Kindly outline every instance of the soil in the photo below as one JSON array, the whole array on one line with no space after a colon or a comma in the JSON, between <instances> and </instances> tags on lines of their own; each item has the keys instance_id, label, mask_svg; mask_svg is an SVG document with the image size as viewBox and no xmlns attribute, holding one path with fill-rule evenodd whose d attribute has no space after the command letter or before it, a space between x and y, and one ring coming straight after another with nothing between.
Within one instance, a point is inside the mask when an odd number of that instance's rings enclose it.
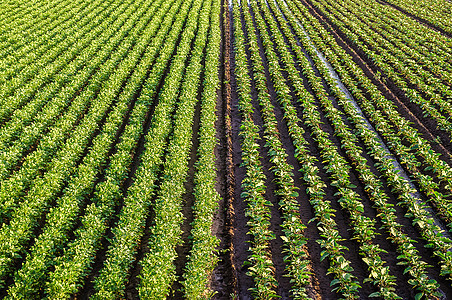
<instances>
[{"instance_id":1,"label":"soil","mask_svg":"<svg viewBox=\"0 0 452 300\"><path fill-rule=\"evenodd\" d=\"M347 239L343 244L350 249L358 249L358 243L351 241L352 237L347 214L343 212L342 208L337 201L337 197L333 195L338 191L330 185L331 179L323 172L324 166L320 163L319 168L322 172L321 176L324 182L328 183L328 187L326 191L329 196L328 199L335 199L332 203L332 207L337 210L336 219L339 231L344 238ZM346 258L350 260L355 270L355 274L361 282L366 277L366 268L359 256L357 254L356 250L353 255L346 253ZM321 115L322 129L326 132L330 134L330 138L336 146L340 154L344 157L346 157L342 150L340 149L341 143L334 135L334 129L330 126L321 109L320 110L321 104L317 100L316 104ZM365 208L368 208L368 200L363 192L363 188L358 185L360 185L356 174L352 173L350 175L351 182L358 186L356 192L358 192L362 199L367 201ZM313 94L314 93L310 88L306 78L303 77L300 66L297 63L296 66L300 73L300 75L304 80L305 88ZM322 160L319 154L320 149L315 146L311 148L311 154L315 155L320 162ZM373 292L373 288L371 285L365 284L363 290L368 290L367 294L363 294L362 297L366 297ZM315 71L317 76L320 76L319 72L314 66L312 61L308 54L304 51L305 55L311 63L311 65ZM307 140L309 140L311 146L318 144L309 137ZM305 127L305 132L310 132L309 128ZM323 83L326 89L325 81ZM331 282L327 280L326 284ZM296 102L295 106L299 106ZM302 115L300 111L300 119ZM287 74L284 75L287 79ZM294 152L293 151L291 155L292 157ZM331 100L334 99L330 96ZM347 123L346 119L343 120ZM295 89L292 86L291 89ZM299 110L302 110L300 106Z\"/></svg>"},{"instance_id":2,"label":"soil","mask_svg":"<svg viewBox=\"0 0 452 300\"><path fill-rule=\"evenodd\" d=\"M399 295L406 299L412 299L415 294L407 282L409 277L403 274L403 267L398 265L396 247L388 241L388 234L381 228L382 224L377 219L375 243L379 244L381 248L387 252L380 255L390 269L391 274L395 275ZM327 262L319 262L320 247L314 240L319 238L315 223L310 223L305 233L309 236L308 249L310 254L315 275L315 292L325 299L336 298L335 294L330 292L329 284L332 279L325 275L328 268ZM367 276L366 267L357 253L358 246L352 239L348 217L336 201L332 201L332 206L337 210L336 219L341 235L347 240L342 243L352 251L346 253L346 258L351 260L357 277L361 283ZM353 52L355 60L359 62L374 83L378 83L381 90L396 100L400 111L410 118L425 137L430 141L433 136L429 129L413 114L406 107L403 103L388 87L373 76L374 72L362 58L338 36L347 47L349 52ZM293 156L294 149L289 137L287 126L284 121L282 112L276 100L276 95L271 83L268 72L266 59L262 51L262 45L259 39L262 60L265 67L267 78L269 82L268 88L275 108L275 112L278 122L278 130L285 149L289 155L288 162L297 169L298 164ZM410 225L410 221L403 215L407 212L398 207L397 215L402 224L410 228L407 234L418 242L417 247L422 257L430 264L434 265L435 261L431 259L431 253L423 247L425 243L420 238L416 230ZM372 219L376 219L377 212L373 207L372 202L368 199L364 190L364 185L353 170L350 179L357 186L355 190L363 201L365 209L364 215ZM281 222L279 214L272 210L272 227L278 238L272 243L272 253L276 268L276 275L279 281L283 272L277 262L279 258L278 252L273 250L282 247L278 240L280 233L277 226ZM296 171L294 176L296 185L301 187L300 198L299 200L304 210L301 214L306 221L313 215L312 209L309 204L307 195L305 194L300 172ZM262 160L265 174L270 181L267 180L267 196L274 205L276 199L272 199L271 192L277 188L273 183L273 177L269 169L271 165L264 156ZM241 299L248 299L249 295L244 287L249 282L243 274L239 274L239 282L237 290ZM441 284L441 289L447 294L451 293L447 284L437 271L429 270L429 275ZM328 121L322 116L322 120L324 124L322 129L329 133L331 139L337 147L341 145L340 141L333 135L333 129L328 125ZM442 144L436 143L432 145L436 151L440 152L448 162L450 158L450 153ZM362 284L363 290L360 297L367 298L376 289L370 284ZM315 154L320 159L317 148L309 133L309 129L305 127L306 133L306 138L310 143L311 152ZM372 172L378 177L382 176L374 166L374 162L369 155L363 153ZM241 272L239 262L244 260L244 249L235 249L237 267ZM322 171L320 175L325 182L330 183L330 179L323 170L323 166L319 161L318 166ZM334 199L335 189L330 186L326 189L327 197ZM242 230L235 228L234 233L240 234L242 238L234 237L239 241L246 241ZM280 282L281 286L278 292L281 297L285 298L284 289L289 287ZM255 116L255 121L262 129L263 123L259 113ZM235 209L243 209L247 205L236 200ZM395 205L397 201L385 186L386 191L391 195L391 201ZM236 167L236 175L244 171ZM236 156L236 166L241 162ZM233 95L236 87L232 83ZM232 122L234 125L234 114L232 114ZM302 116L301 109L299 109L300 119ZM338 151L345 157L343 150ZM252 95L256 100L255 90ZM235 192L237 198L241 193ZM243 220L235 221L245 224ZM365 149L364 145L360 144L361 148ZM265 156L265 150L260 155ZM259 106L254 103L255 109ZM241 152L237 149L234 153ZM307 84L306 89L310 89Z\"/></svg>"},{"instance_id":3,"label":"soil","mask_svg":"<svg viewBox=\"0 0 452 300\"><path fill-rule=\"evenodd\" d=\"M308 7L313 15L323 23L325 27L335 38L339 45L345 49L353 58L355 62L360 66L369 78L386 98L392 100L396 107L400 115L411 122L425 140L429 141L433 150L441 155L440 158L452 167L452 155L450 151L452 144L449 135L445 132L439 129L437 122L428 117L424 116L422 109L408 99L406 95L394 82L387 78L383 81L374 74L377 72L383 73L381 69L374 64L371 60L369 60L364 52L353 44L337 27L319 12L313 9L312 5L307 3ZM448 194L443 189L442 193Z\"/></svg>"},{"instance_id":4,"label":"soil","mask_svg":"<svg viewBox=\"0 0 452 300\"><path fill-rule=\"evenodd\" d=\"M214 221L212 231L220 241L218 249L219 256L219 260L217 265L213 272L211 279L211 287L214 293L214 299L222 300L229 299L236 289L236 271L233 264L233 249L232 241L233 231L234 209L233 204L235 184L233 158L232 135L231 112L231 72L230 61L231 45L229 8L226 0L222 0L221 17L220 15L222 37L221 46L221 56L220 75L221 88L218 92L217 117L216 123L218 144L215 150L216 157L218 157L217 163L217 184L216 189L220 196L219 208L214 217Z\"/></svg>"},{"instance_id":5,"label":"soil","mask_svg":"<svg viewBox=\"0 0 452 300\"><path fill-rule=\"evenodd\" d=\"M241 141L239 136L241 121L241 116L238 107L239 100L237 92L237 83L234 75L234 71L236 67L235 62L235 56L233 51L231 51L230 58L230 69L231 73L230 77L231 91L231 113L232 145L232 155L234 170L234 193L232 205L234 208L234 218L232 221L233 228L232 243L232 259L233 267L236 283L235 290L232 292L241 299L251 299L251 294L248 289L253 286L252 278L246 275L247 267L243 265L247 259L249 254L248 249L248 245L251 241L250 237L247 233L249 229L247 225L248 218L244 215L248 206L241 196L242 191L241 183L245 177L245 169L240 167L243 162L241 158ZM229 18L231 40L230 44L233 45L235 40L232 31L235 30L232 20L232 10L229 10Z\"/></svg>"},{"instance_id":6,"label":"soil","mask_svg":"<svg viewBox=\"0 0 452 300\"><path fill-rule=\"evenodd\" d=\"M358 55L355 48L351 49L353 46L350 41L344 42L346 39L340 31L330 22L306 1L303 3L310 9L311 13L319 19L328 31L329 30L333 34L339 43L348 53L352 55L355 61L359 64L374 83L377 81L379 89L389 95L394 99L397 100L398 108L406 108L397 96L395 96L389 88L382 82L375 78L373 71L369 67L370 63L366 62L362 55ZM397 206L397 201L391 196L391 203L394 204L397 209L397 214L399 221L404 225L409 236L418 242L416 246L422 257L426 262L432 265L438 264L431 258L432 252L422 246L426 244L419 235L417 231L411 224L409 220L404 216L406 211ZM441 289L446 295L450 295L451 290L444 278L440 276L437 270L433 270L429 270L429 275L440 283ZM425 126L424 128L424 123L418 120L409 110L407 113L405 109L406 114L404 116L412 117L416 125L420 125L418 128L424 136L427 135L427 137L432 135ZM447 162L450 163L450 153L443 145L432 143L433 148L442 154L442 158ZM389 190L388 192L390 196L391 194Z\"/></svg>"},{"instance_id":7,"label":"soil","mask_svg":"<svg viewBox=\"0 0 452 300\"><path fill-rule=\"evenodd\" d=\"M261 162L263 166L264 175L266 176L265 186L267 187L265 198L272 203L271 209L270 230L275 234L276 238L270 242L270 249L272 254L273 264L275 268L275 276L278 283L277 294L283 299L288 299L291 287L290 281L285 270L286 266L283 260L282 246L283 246L281 236L284 235L281 228L282 221L282 214L279 208L279 200L275 193L278 189L276 182L277 179L271 169L273 165L270 161L267 151L269 148L265 146L264 127L264 123L261 106L259 104L257 90L253 84L253 104L255 111L254 122L260 127L260 155L262 158ZM264 53L261 38L257 37L261 60L264 67L267 84L267 88L274 105L276 101L276 94L268 70L268 63ZM257 29L254 13L249 6L253 23L253 27ZM282 115L281 110L277 111L277 107L274 108L275 115L281 117ZM277 129L280 140L283 140L280 131L280 125ZM249 31L244 35L249 39ZM289 138L287 133L286 140Z\"/></svg>"}]
</instances>

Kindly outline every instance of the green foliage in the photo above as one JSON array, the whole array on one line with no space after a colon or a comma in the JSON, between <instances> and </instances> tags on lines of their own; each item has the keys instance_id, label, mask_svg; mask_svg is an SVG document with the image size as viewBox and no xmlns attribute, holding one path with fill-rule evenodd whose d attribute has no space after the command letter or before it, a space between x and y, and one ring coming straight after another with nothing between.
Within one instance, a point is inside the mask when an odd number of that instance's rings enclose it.
<instances>
[{"instance_id":1,"label":"green foliage","mask_svg":"<svg viewBox=\"0 0 452 300\"><path fill-rule=\"evenodd\" d=\"M209 299L213 296L209 286L210 276L218 260L216 252L219 242L217 238L212 235L213 218L218 208L219 196L215 189L216 177L216 163L215 149L217 142L216 135L216 122L217 90L220 84L218 75L219 67L221 34L219 25L220 7L219 1L212 1L212 7L210 15L210 26L206 54L201 110L199 137L198 160L196 164L195 187L194 219L191 232L193 246L188 258L183 277L184 294L187 299Z\"/></svg>"}]
</instances>

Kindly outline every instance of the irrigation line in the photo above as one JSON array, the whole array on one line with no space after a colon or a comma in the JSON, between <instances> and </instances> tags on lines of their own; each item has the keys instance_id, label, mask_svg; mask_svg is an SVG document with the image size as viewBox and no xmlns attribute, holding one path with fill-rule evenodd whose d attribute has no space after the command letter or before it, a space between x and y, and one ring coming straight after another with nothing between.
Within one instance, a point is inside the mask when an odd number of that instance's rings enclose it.
<instances>
[{"instance_id":1,"label":"irrigation line","mask_svg":"<svg viewBox=\"0 0 452 300\"><path fill-rule=\"evenodd\" d=\"M375 133L379 145L386 153L385 159L390 159L393 165L405 181L415 192L409 193L416 201L419 204L428 212L435 225L442 229L441 233L443 237L451 239L452 238L448 231L435 214L432 208L428 205L422 205L424 202L420 193L414 184L396 158L389 149L378 133L369 121L362 111L360 107L344 84L343 84L338 75L322 53L319 51L313 43L309 35L305 30L302 24L297 19L297 24L298 24L309 41L311 46L315 51L318 57L327 68L330 75L336 82L336 85L346 97L347 101L353 105L356 114L360 115L368 129ZM337 106L336 98L331 101ZM287 8L289 8L285 0L283 2ZM312 60L307 53L308 58L312 64ZM285 19L284 14L280 11L284 18ZM276 0L273 0L277 6ZM452 250L452 248L448 250Z\"/></svg>"}]
</instances>

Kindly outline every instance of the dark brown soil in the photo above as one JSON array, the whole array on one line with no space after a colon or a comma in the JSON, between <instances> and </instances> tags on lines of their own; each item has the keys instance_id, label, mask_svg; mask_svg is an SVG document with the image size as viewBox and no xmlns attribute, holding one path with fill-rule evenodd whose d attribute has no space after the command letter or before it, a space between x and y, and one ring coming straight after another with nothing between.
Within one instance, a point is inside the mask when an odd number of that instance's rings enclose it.
<instances>
[{"instance_id":1,"label":"dark brown soil","mask_svg":"<svg viewBox=\"0 0 452 300\"><path fill-rule=\"evenodd\" d=\"M344 42L345 38L331 23L306 1L304 4L310 9L311 13L319 19L327 30L334 34L335 38L344 49L353 56L355 62L359 63L360 65L372 81L379 83L379 89L389 95L392 95L392 98L398 100L397 104L402 104L397 107L405 107L402 102L398 99L384 83L375 78L374 74L362 57L355 52L352 48L354 44ZM437 260L431 258L432 252L424 247L425 243L419 235L416 229L411 225L411 221L403 215L407 212L398 206L396 201L388 190L387 190L392 199L391 203L395 205L400 224L403 224L406 232L410 237L418 241L417 248L422 258L428 263L432 265L437 265ZM442 291L449 295L451 290L444 278L440 276L436 269L431 269L429 275L440 283ZM433 144L434 149L439 151L445 157L445 161L449 161L450 156L448 151L440 144ZM429 135L429 132L418 119L414 118L418 122L414 123L420 125L421 133ZM404 116L414 116L409 111ZM374 173L378 173L373 166L372 168ZM390 255L385 255L385 258L389 258L392 254ZM380 245L384 245L382 238ZM399 277L400 270L397 273ZM387 248L386 244L383 248Z\"/></svg>"},{"instance_id":2,"label":"dark brown soil","mask_svg":"<svg viewBox=\"0 0 452 300\"><path fill-rule=\"evenodd\" d=\"M230 290L221 292L218 299L229 299L236 298L247 299L251 298L246 288L252 285L252 280L242 271L242 266L247 257L247 247L249 240L247 232L246 218L244 214L246 204L240 197L241 191L241 182L245 175L243 169L239 168L241 162L241 147L238 134L240 129L240 115L238 109L238 101L236 80L234 76L235 62L233 47L234 41L232 17L232 8L228 7L228 2L224 0L223 4L224 44L224 82L225 84L224 91L226 95L225 108L226 113L225 120L226 145L227 149L226 166L226 192L225 207L226 211L225 228L225 243L228 247L225 250L222 267L230 265L227 275L230 276L228 280Z\"/></svg>"},{"instance_id":3,"label":"dark brown soil","mask_svg":"<svg viewBox=\"0 0 452 300\"><path fill-rule=\"evenodd\" d=\"M242 164L241 155L241 146L239 136L241 118L237 107L238 101L238 97L236 92L237 88L235 78L231 75L231 85L232 89L231 98L232 152L233 150L234 180L234 195L232 205L234 208L234 213L232 222L233 226L232 245L233 270L235 271L235 275L236 285L234 291L230 292L240 295L241 299L250 299L250 295L247 288L252 286L252 279L245 274L247 270L244 270L243 265L249 254L247 250L250 239L248 235L247 219L245 216L246 204L240 196L243 191L241 187L241 183L245 176L245 169L238 167ZM236 66L232 57L231 70Z\"/></svg>"},{"instance_id":4,"label":"dark brown soil","mask_svg":"<svg viewBox=\"0 0 452 300\"><path fill-rule=\"evenodd\" d=\"M358 244L352 240L351 229L349 223L347 214L343 212L343 211L337 200L334 201L332 201L332 207L337 210L336 219L339 231L346 240L343 244L350 249L357 249L351 253L345 253L345 257L351 261L356 275L361 283L367 275L366 267L357 253L358 248ZM341 142L333 135L334 131L322 112L320 102L315 102L321 113L322 129L326 132L330 134L330 138L334 143L338 149L340 154L345 157L345 156L340 148ZM319 153L320 149L316 146L317 144L310 136L306 135L306 139L309 141L311 148L311 152L319 161L323 161ZM328 199L338 199L334 194L337 190L330 186L326 190ZM321 171L320 175L325 183L330 183L331 182L326 173L323 172L324 166L320 163L319 168ZM371 292L372 294L374 288L368 284L363 284L363 289L367 292L361 296L366 298ZM304 78L305 88L313 94L306 79L302 75L301 69L296 63L296 66L299 71L302 78ZM351 181L359 187L359 183L355 174L351 172ZM306 51L305 54L310 61L315 71L317 76L321 76L315 68L312 61ZM327 286L331 281L331 279L325 277L322 285ZM367 199L362 188L361 189L360 195L362 199ZM304 126L306 132L311 132L311 130ZM301 112L301 108L299 108L300 114L300 118L303 118ZM314 222L310 225L316 229ZM299 107L299 104L295 103L295 107ZM289 143L285 143L286 148ZM287 79L287 74L284 75ZM293 56L295 54L291 52ZM312 217L314 216L312 211ZM277 51L276 48L273 50ZM330 290L331 288L326 289Z\"/></svg>"},{"instance_id":5,"label":"dark brown soil","mask_svg":"<svg viewBox=\"0 0 452 300\"><path fill-rule=\"evenodd\" d=\"M237 83L234 75L235 65L235 56L233 52L231 54L231 88L232 86L231 103L232 139L235 182L235 191L233 204L235 213L233 227L233 262L236 273L237 286L236 291L240 299L252 299L250 288L255 287L252 278L246 274L249 267L243 264L247 260L250 253L248 249L251 242L252 238L248 233L249 228L247 224L249 218L244 215L247 208L247 204L241 196L243 191L241 184L246 175L246 170L241 166L242 162L241 155L241 139L239 136L241 122L242 118L240 114L238 106L239 100L237 93ZM245 30L244 26L240 29L235 28L231 19L229 20L232 25L232 30ZM233 32L231 32L232 39L231 44L234 44ZM255 88L252 96L256 96ZM249 60L249 52L247 49L247 55ZM230 11L230 19L232 16L232 11ZM237 5L233 8L238 10ZM242 16L242 25L244 21Z\"/></svg>"},{"instance_id":6,"label":"dark brown soil","mask_svg":"<svg viewBox=\"0 0 452 300\"><path fill-rule=\"evenodd\" d=\"M271 210L271 223L270 230L275 234L276 238L270 242L270 246L273 262L275 269L275 275L278 282L278 287L277 294L286 300L290 294L289 292L291 288L290 278L284 275L288 275L285 270L286 266L283 260L284 254L281 252L283 244L281 237L283 234L281 227L282 221L282 213L279 208L279 199L274 195L278 188L276 182L276 178L271 169L273 165L270 161L267 151L269 148L264 146L265 142L264 133L264 122L261 110L262 109L258 102L257 90L254 90L253 100L253 104L256 113L254 118L256 124L260 127L261 139L261 154L264 173L266 177L266 183L267 191L265 195L266 199L272 203ZM263 48L261 38L257 37L261 60L264 67L267 84L267 88L273 103L277 103L276 98L276 93L271 80L268 70L268 63ZM254 13L250 6L249 9L254 23L252 27L257 28L255 21ZM282 118L282 112L275 107L275 116ZM283 136L282 138L280 128L280 122L278 128L279 137L284 144ZM288 141L288 133L285 140ZM246 36L248 37L250 33L247 32ZM294 156L288 153L290 157Z\"/></svg>"},{"instance_id":7,"label":"dark brown soil","mask_svg":"<svg viewBox=\"0 0 452 300\"><path fill-rule=\"evenodd\" d=\"M188 255L192 248L192 244L189 238L192 230L192 222L194 221L193 208L195 201L194 191L195 185L194 179L195 173L195 164L197 160L197 153L199 145L199 133L201 109L201 97L203 86L201 83L198 87L198 92L197 96L198 100L195 110L192 128L192 146L190 152L190 159L188 165L188 175L185 184L185 192L182 197L183 201L182 211L184 218L184 220L181 226L182 232L182 244L177 246L176 251L178 256L175 261L176 269L176 277L178 278L174 283L171 289L173 294L167 299L173 299L175 300L183 298L182 284L184 268L188 260ZM204 77L204 71L202 71L200 83ZM204 67L205 63L205 59L203 59L202 64Z\"/></svg>"},{"instance_id":8,"label":"dark brown soil","mask_svg":"<svg viewBox=\"0 0 452 300\"><path fill-rule=\"evenodd\" d=\"M356 13L355 16L364 24L370 28L389 43L393 43L397 47L397 43L393 42L391 38L397 36L397 41L402 42L407 40L406 33L408 29L404 27L400 27L397 23L399 15L397 13L397 17L391 16L384 16L384 23L389 20L396 21L390 24L385 24L388 26L380 26L373 24L383 16L380 15L364 14ZM424 63L426 61L421 61L417 59L418 64L417 65L418 70L422 70L430 73L430 76L439 80L443 85L450 86L450 83L440 74ZM423 55L428 55L430 51L434 51L431 47L436 47L433 43L417 41L415 44L421 45L417 52ZM347 8L348 12L353 14L355 9L357 9L357 3L352 1L352 6ZM416 61L416 57L404 50L403 52L410 58ZM422 39L423 34L419 34L415 35ZM416 47L412 45L411 48Z\"/></svg>"},{"instance_id":9,"label":"dark brown soil","mask_svg":"<svg viewBox=\"0 0 452 300\"><path fill-rule=\"evenodd\" d=\"M232 204L234 197L235 182L234 175L232 140L231 107L231 86L230 82L231 76L230 57L231 49L230 22L229 9L227 1L223 0L220 19L222 31L220 76L221 88L218 95L217 114L217 121L216 126L219 143L215 150L216 157L218 157L217 163L217 184L216 188L220 196L219 209L215 215L212 231L220 241L218 249L219 255L219 260L217 265L213 272L211 280L211 287L215 294L214 299L222 300L229 299L235 289L236 283L235 271L232 259L233 255L232 244L234 209Z\"/></svg>"},{"instance_id":10,"label":"dark brown soil","mask_svg":"<svg viewBox=\"0 0 452 300\"><path fill-rule=\"evenodd\" d=\"M313 210L309 202L309 198L306 192L306 188L302 179L303 175L299 170L301 167L296 159L294 155L295 149L289 134L289 130L286 123L283 110L278 102L276 93L268 69L268 63L265 57L262 42L259 37L258 42L261 53L262 60L264 63L268 87L278 125L278 131L280 134L280 138L288 156L287 161L293 168L293 174L294 184L299 190L299 194L298 201L300 205L300 216L302 221L307 227L304 234L308 239L307 250L308 254L311 259L311 264L310 268L312 273L311 283L307 290L313 299L317 299L321 297L321 282L327 271L327 267L323 268L324 273L318 272L323 269L315 263L312 258L317 256L320 260L320 246L314 241L320 239L319 233L314 223L310 224L308 223L314 216ZM279 233L273 247L272 248L278 249L282 247L282 241ZM277 278L280 282L280 278L287 273L277 268ZM288 297L288 292L281 289L281 296ZM324 285L325 287L329 286L330 280L325 280ZM280 212L276 211L277 215L279 220L282 217ZM278 263L283 267L284 265L282 261ZM288 288L290 284L285 283ZM281 259L281 257L276 257L276 259ZM274 206L277 207L277 202Z\"/></svg>"}]
</instances>

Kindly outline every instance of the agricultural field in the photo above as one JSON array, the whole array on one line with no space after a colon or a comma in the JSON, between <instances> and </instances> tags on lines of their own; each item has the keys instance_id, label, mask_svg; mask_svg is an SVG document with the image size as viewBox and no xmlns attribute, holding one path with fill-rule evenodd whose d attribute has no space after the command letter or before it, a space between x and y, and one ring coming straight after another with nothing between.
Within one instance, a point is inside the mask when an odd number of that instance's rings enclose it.
<instances>
[{"instance_id":1,"label":"agricultural field","mask_svg":"<svg viewBox=\"0 0 452 300\"><path fill-rule=\"evenodd\" d=\"M452 3L448 0L114 0L6 0L0 2L0 299L452 299L452 180Z\"/></svg>"}]
</instances>

